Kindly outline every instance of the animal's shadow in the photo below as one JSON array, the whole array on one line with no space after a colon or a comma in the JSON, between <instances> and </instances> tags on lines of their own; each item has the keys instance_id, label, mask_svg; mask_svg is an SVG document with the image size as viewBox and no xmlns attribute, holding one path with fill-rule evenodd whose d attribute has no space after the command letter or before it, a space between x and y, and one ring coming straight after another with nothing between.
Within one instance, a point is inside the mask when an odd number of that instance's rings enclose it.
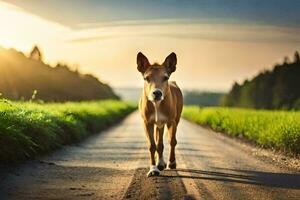
<instances>
[{"instance_id":1,"label":"animal's shadow","mask_svg":"<svg viewBox=\"0 0 300 200\"><path fill-rule=\"evenodd\" d=\"M243 184L250 184L264 186L281 188L290 189L300 189L300 173L279 173L258 171L248 170L229 169L223 168L215 168L214 167L215 171L211 171L191 169L176 169L176 175L167 175L161 174L161 177L176 178L183 178L198 179L215 181L226 182L238 183Z\"/></svg>"}]
</instances>

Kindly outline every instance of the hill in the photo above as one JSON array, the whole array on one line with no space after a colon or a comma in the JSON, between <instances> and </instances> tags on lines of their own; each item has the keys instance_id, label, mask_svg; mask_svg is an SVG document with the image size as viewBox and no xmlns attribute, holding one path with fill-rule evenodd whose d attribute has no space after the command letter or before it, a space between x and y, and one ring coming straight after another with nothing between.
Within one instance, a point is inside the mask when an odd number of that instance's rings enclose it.
<instances>
[{"instance_id":1,"label":"hill","mask_svg":"<svg viewBox=\"0 0 300 200\"><path fill-rule=\"evenodd\" d=\"M222 98L225 94L226 93L218 92L201 91L195 90L187 90L183 89L184 104L187 105L211 106L218 106L220 103ZM142 88L132 87L117 87L119 88L114 88L114 90L118 96L119 96L124 100L138 102L142 94Z\"/></svg>"},{"instance_id":2,"label":"hill","mask_svg":"<svg viewBox=\"0 0 300 200\"><path fill-rule=\"evenodd\" d=\"M114 99L119 98L108 85L101 82L98 79L91 75L85 75L81 74L76 71L72 71L65 65L58 64L54 68L42 62L40 52L35 48L31 53L30 57L25 56L24 54L13 49L5 49L0 47L0 92L4 98L17 100L22 99L26 100L31 99L34 93L35 98L47 101L77 101L86 100L107 99L109 98Z\"/></svg>"},{"instance_id":3,"label":"hill","mask_svg":"<svg viewBox=\"0 0 300 200\"><path fill-rule=\"evenodd\" d=\"M184 104L186 105L190 105L209 106L217 106L219 105L221 100L224 95L224 93L218 92L209 92L191 91L184 91Z\"/></svg>"},{"instance_id":4,"label":"hill","mask_svg":"<svg viewBox=\"0 0 300 200\"><path fill-rule=\"evenodd\" d=\"M137 102L138 102L142 93L142 88L134 87L116 87L118 88L114 88L114 90L118 96L120 96L122 100Z\"/></svg>"},{"instance_id":5,"label":"hill","mask_svg":"<svg viewBox=\"0 0 300 200\"><path fill-rule=\"evenodd\" d=\"M300 58L298 52L295 52L294 59L291 63L287 57L286 57L284 62L282 64L278 64L274 66L273 70L267 70L260 73L251 80L246 80L241 84L235 83L230 91L223 100L222 104L226 106L248 107L260 109L300 109Z\"/></svg>"}]
</instances>

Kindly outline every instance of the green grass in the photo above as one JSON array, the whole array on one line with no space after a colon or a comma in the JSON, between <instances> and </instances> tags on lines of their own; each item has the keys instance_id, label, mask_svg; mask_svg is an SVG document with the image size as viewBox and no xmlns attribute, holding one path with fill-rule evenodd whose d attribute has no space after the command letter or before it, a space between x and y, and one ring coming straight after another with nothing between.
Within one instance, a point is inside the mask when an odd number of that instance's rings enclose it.
<instances>
[{"instance_id":1,"label":"green grass","mask_svg":"<svg viewBox=\"0 0 300 200\"><path fill-rule=\"evenodd\" d=\"M27 102L13 102L5 100L0 100L0 163L7 162L15 162L30 158L57 148L63 145L79 141L88 135L104 129L116 122L132 111L136 109L136 105L131 103L111 100L87 102L51 103L40 104Z\"/></svg>"},{"instance_id":2,"label":"green grass","mask_svg":"<svg viewBox=\"0 0 300 200\"><path fill-rule=\"evenodd\" d=\"M194 106L189 106L184 108L183 115L184 118L202 125L208 125L213 129L219 131L224 132L232 136L242 136L264 147L269 147L291 153L298 154L300 153L300 111L278 111L256 110L250 109L228 108L215 107L207 108L201 108Z\"/></svg>"}]
</instances>

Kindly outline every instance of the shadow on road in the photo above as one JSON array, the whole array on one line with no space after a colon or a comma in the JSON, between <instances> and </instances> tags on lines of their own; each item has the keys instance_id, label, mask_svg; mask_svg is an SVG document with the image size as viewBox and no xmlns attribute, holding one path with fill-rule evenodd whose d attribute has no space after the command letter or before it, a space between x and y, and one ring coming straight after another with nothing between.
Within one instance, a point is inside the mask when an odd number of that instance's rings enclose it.
<instances>
[{"instance_id":1,"label":"shadow on road","mask_svg":"<svg viewBox=\"0 0 300 200\"><path fill-rule=\"evenodd\" d=\"M203 170L187 169L178 169L174 171L183 172L174 176L167 176L162 174L161 177L178 178L184 178L199 179L215 181L228 182L238 183L245 184L251 184L263 186L283 188L290 189L300 189L300 174L280 173L265 172L261 171L241 170L221 168L217 168L228 172L210 171ZM184 173L189 173L189 175L184 175Z\"/></svg>"}]
</instances>

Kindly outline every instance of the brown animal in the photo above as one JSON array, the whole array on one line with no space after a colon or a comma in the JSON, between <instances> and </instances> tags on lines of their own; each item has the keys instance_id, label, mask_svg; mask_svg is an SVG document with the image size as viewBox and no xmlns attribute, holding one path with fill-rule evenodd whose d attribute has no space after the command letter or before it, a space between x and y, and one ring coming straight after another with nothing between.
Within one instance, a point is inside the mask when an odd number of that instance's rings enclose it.
<instances>
[{"instance_id":1,"label":"brown animal","mask_svg":"<svg viewBox=\"0 0 300 200\"><path fill-rule=\"evenodd\" d=\"M168 168L172 169L176 169L175 147L177 143L176 134L177 126L179 122L183 105L183 97L181 91L175 82L170 82L168 81L171 74L176 70L177 58L175 53L171 53L165 60L162 65L155 63L151 65L146 57L140 52L137 56L137 68L139 72L141 72L145 81L144 84L143 93L139 103L139 108L144 124L144 128L146 133L150 155L150 169L147 176L158 176L160 172L166 168L166 164L163 158L163 151L164 147L163 142L163 136L165 128L167 128L170 147ZM155 152L157 152L158 158L156 163L155 158Z\"/></svg>"}]
</instances>

